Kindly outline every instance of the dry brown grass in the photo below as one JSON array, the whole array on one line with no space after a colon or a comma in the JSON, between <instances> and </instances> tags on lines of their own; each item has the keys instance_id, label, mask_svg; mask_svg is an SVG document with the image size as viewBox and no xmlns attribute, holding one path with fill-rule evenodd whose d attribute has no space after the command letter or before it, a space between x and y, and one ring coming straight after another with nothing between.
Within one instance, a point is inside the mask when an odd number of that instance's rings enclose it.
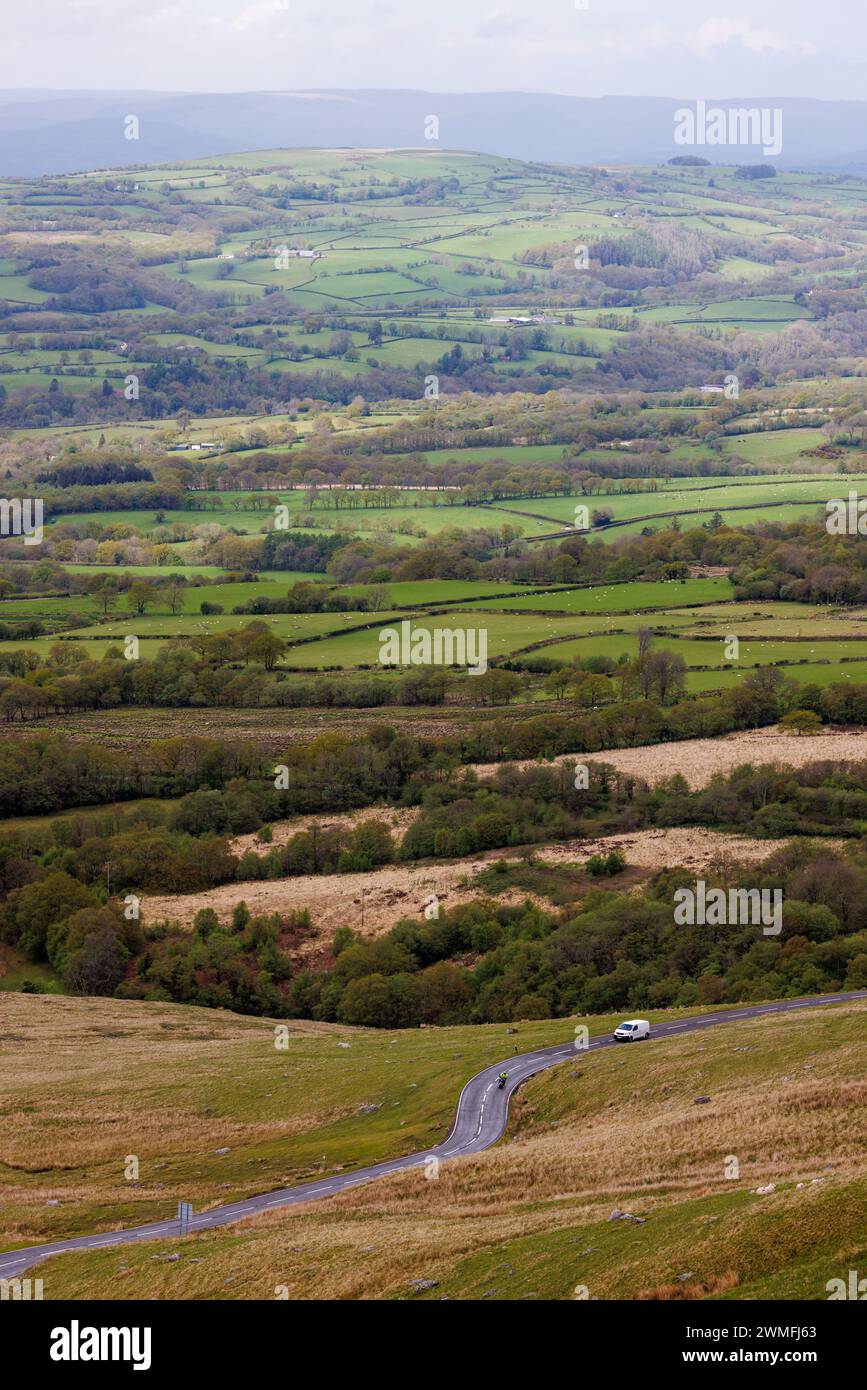
<instances>
[{"instance_id":1,"label":"dry brown grass","mask_svg":"<svg viewBox=\"0 0 867 1390\"><path fill-rule=\"evenodd\" d=\"M867 730L825 731L815 735L790 735L775 726L730 734L722 738L694 739L626 749L607 750L598 754L564 755L552 761L603 761L624 772L638 776L653 784L677 774L682 775L693 790L705 786L715 774L729 772L742 763L778 763L799 767L818 761L861 761L867 758ZM477 764L474 769L482 777L492 776L499 764ZM538 765L530 760L517 764L523 768Z\"/></svg>"},{"instance_id":2,"label":"dry brown grass","mask_svg":"<svg viewBox=\"0 0 867 1390\"><path fill-rule=\"evenodd\" d=\"M300 876L280 879L229 884L199 893L180 895L146 895L142 897L142 916L148 924L168 919L190 927L196 912L205 907L212 908L221 920L227 920L237 902L244 900L254 915L308 908L316 928L318 940L305 943L309 950L332 936L336 928L347 925L369 936L385 930L403 917L421 917L426 899L436 892L445 907L452 907L463 895L460 881L473 875L470 861L432 865L396 867L389 866L363 873Z\"/></svg>"},{"instance_id":3,"label":"dry brown grass","mask_svg":"<svg viewBox=\"0 0 867 1390\"><path fill-rule=\"evenodd\" d=\"M589 1054L531 1081L516 1099L509 1141L480 1155L443 1165L435 1182L415 1171L364 1186L322 1203L264 1213L240 1225L177 1242L65 1258L45 1266L47 1297L272 1298L282 1285L293 1299L410 1297L413 1279L439 1280L434 1296L572 1297L575 1285L586 1284L595 1298L707 1297L812 1261L818 1250L845 1268L867 1238L863 1155L867 1144L867 1096L864 1084L866 1007L861 1004L744 1021L712 1033L685 1035L654 1047ZM644 1224L609 1220L614 1207L642 1216ZM729 1154L741 1163L737 1180L725 1177ZM161 1255L180 1250L182 1261L169 1265ZM768 1196L754 1191L767 1183L776 1187ZM710 1095L711 1104L695 1106L697 1095Z\"/></svg>"},{"instance_id":4,"label":"dry brown grass","mask_svg":"<svg viewBox=\"0 0 867 1390\"><path fill-rule=\"evenodd\" d=\"M285 1084L285 1064L275 1069L273 1023L221 1011L160 1004L0 993L0 1113L7 1117L0 1142L4 1219L0 1242L64 1223L76 1230L75 1204L141 1212L144 1221L149 1206L165 1207L166 1198L187 1184L202 1194L217 1188L224 1173L213 1173L213 1155L220 1146L249 1152L269 1143L285 1142L325 1116L338 1119L349 1107L338 1099L329 1105L298 1092L282 1114L277 1100ZM352 1030L298 1020L288 1025L291 1046L343 1038ZM124 1179L125 1159L132 1153L141 1161L142 1182L134 1185ZM242 1174L226 1172L243 1189L257 1178L249 1168ZM259 1104L243 1103L244 1080L260 1094ZM60 1203L61 1211L47 1212L47 1203Z\"/></svg>"},{"instance_id":5,"label":"dry brown grass","mask_svg":"<svg viewBox=\"0 0 867 1390\"><path fill-rule=\"evenodd\" d=\"M174 737L216 738L252 744L270 756L279 757L289 746L307 743L330 731L361 738L371 726L390 725L415 737L442 739L468 732L481 721L527 718L528 706L474 708L450 705L427 708L389 706L358 710L315 707L303 709L257 708L152 709L133 707L52 715L29 724L10 723L3 732L10 737L37 737L60 732L71 743L97 743L108 748L136 750L153 741ZM532 707L533 714L556 708L555 703L537 702Z\"/></svg>"},{"instance_id":6,"label":"dry brown grass","mask_svg":"<svg viewBox=\"0 0 867 1390\"><path fill-rule=\"evenodd\" d=\"M386 866L368 873L317 875L229 884L196 894L143 896L143 918L149 923L170 919L190 927L197 911L211 907L221 920L227 920L236 904L243 899L254 914L309 908L316 933L301 949L315 951L339 927L348 925L367 936L384 932L402 918L421 918L427 897L435 892L446 910L479 895L474 879L496 859L515 859L508 851L491 851L471 858L414 865ZM594 854L622 848L629 864L650 871L676 863L695 870L705 869L721 859L754 862L765 858L787 842L780 840L756 840L698 828L686 829L654 829L534 848L535 859L548 864L583 864ZM275 826L275 840L289 838L299 822L286 822ZM521 902L532 896L519 890L498 897L501 902Z\"/></svg>"},{"instance_id":7,"label":"dry brown grass","mask_svg":"<svg viewBox=\"0 0 867 1390\"><path fill-rule=\"evenodd\" d=\"M636 1301L682 1301L703 1299L712 1294L723 1292L737 1286L739 1282L738 1275L733 1271L728 1271L723 1275L715 1276L703 1281L686 1280L682 1282L665 1284L635 1295Z\"/></svg>"},{"instance_id":8,"label":"dry brown grass","mask_svg":"<svg viewBox=\"0 0 867 1390\"><path fill-rule=\"evenodd\" d=\"M624 1279L636 1295L657 1271L644 1267L642 1237L676 1205L743 1193L745 1206L728 1217L696 1217L662 1244L659 1273L695 1269L706 1292L735 1286L741 1275L727 1264L707 1275L704 1268L720 1260L721 1229L749 1273L754 1225L770 1213L786 1227L795 1249L815 1238L830 1195L864 1173L863 1156L867 1135L867 1103L854 1082L865 1062L864 1007L734 1026L713 1037L687 1036L651 1052L597 1054L532 1081L517 1104L510 1143L445 1167L434 1183L417 1174L394 1177L338 1198L325 1209L266 1214L250 1225L263 1234L249 1278L262 1279L299 1243L314 1268L290 1285L293 1297L382 1297L406 1287L412 1278L438 1276L482 1248L578 1228L577 1251L599 1239L581 1236L580 1228L607 1222L614 1206L645 1216L646 1227L628 1227L629 1249L599 1283L600 1296L611 1296ZM742 1173L737 1183L725 1179L725 1158L737 1155ZM776 1183L776 1194L756 1198L754 1188ZM694 1096L711 1093L712 1105L695 1107ZM856 1207L842 1225L857 1230Z\"/></svg>"},{"instance_id":9,"label":"dry brown grass","mask_svg":"<svg viewBox=\"0 0 867 1390\"><path fill-rule=\"evenodd\" d=\"M285 1050L275 1047L274 1021L173 1004L1 993L0 998L0 1133L1 1249L19 1239L101 1230L168 1215L182 1197L202 1207L338 1171L347 1164L373 1162L441 1141L450 1127L462 1082L520 1042L522 1050L571 1037L569 1021L518 1024L518 1036L505 1039L505 1024L392 1033L305 1022L291 1022ZM124 1170L130 1154L139 1160L139 1179L131 1182Z\"/></svg>"},{"instance_id":10,"label":"dry brown grass","mask_svg":"<svg viewBox=\"0 0 867 1390\"><path fill-rule=\"evenodd\" d=\"M229 842L231 853L239 857L248 850L264 855L273 846L285 845L294 835L306 831L314 824L323 830L339 829L344 831L351 830L371 820L384 822L391 831L394 840L398 844L419 814L419 808L396 808L385 806L372 806L355 810L336 813L329 815L305 815L272 824L272 840L267 843L260 840L256 832L237 836Z\"/></svg>"}]
</instances>

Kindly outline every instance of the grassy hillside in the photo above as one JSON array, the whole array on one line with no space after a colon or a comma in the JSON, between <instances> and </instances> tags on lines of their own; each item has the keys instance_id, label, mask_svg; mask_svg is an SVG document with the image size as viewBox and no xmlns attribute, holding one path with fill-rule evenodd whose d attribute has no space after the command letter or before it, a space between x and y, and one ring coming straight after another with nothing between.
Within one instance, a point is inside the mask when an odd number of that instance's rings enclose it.
<instances>
[{"instance_id":1,"label":"grassy hillside","mask_svg":"<svg viewBox=\"0 0 867 1390\"><path fill-rule=\"evenodd\" d=\"M867 1091L863 1079L863 1004L735 1024L651 1046L585 1055L530 1082L516 1100L508 1139L486 1154L444 1165L433 1182L419 1172L395 1177L305 1209L277 1211L219 1231L121 1249L66 1255L41 1266L46 1298L271 1298L285 1285L290 1297L570 1299L582 1285L590 1298L691 1297L824 1299L826 1281L864 1263L867 1244L862 1150L867 1136ZM184 1195L200 1206L270 1186L271 1175L323 1173L349 1161L405 1151L445 1132L462 1078L499 1055L571 1034L570 1022L522 1025L508 1038L503 1026L393 1034L293 1025L288 1052L275 1052L265 1023L167 1006L18 998L13 1001L15 1034L42 1047L42 1066L62 1075L68 1112L63 1124L31 1116L27 1088L41 1083L32 1061L13 1101L31 1127L25 1141L32 1201L17 1193L19 1233L45 1234L45 1211L58 1234L152 1216ZM123 1155L139 1148L143 1183L164 1182L157 1196L120 1206ZM615 1207L643 1218L642 1224L610 1218ZM226 1188L195 1183L208 1168ZM43 1207L49 1190L64 1195L61 1208ZM438 1282L421 1296L410 1287L419 1278ZM54 1164L53 1185L32 1170Z\"/></svg>"},{"instance_id":2,"label":"grassy hillside","mask_svg":"<svg viewBox=\"0 0 867 1390\"><path fill-rule=\"evenodd\" d=\"M469 1076L520 1044L522 1050L572 1036L569 1021L521 1024L516 1038L506 1037L506 1025L386 1033L304 1022L292 1023L288 1050L275 1049L275 1022L198 1008L10 993L3 996L2 1064L17 1122L0 1173L4 1190L2 1244L148 1220L174 1211L177 1199L188 1198L199 1209L245 1193L261 1192L346 1166L373 1162L440 1141L449 1130L459 1089ZM124 1178L126 1155L139 1157L141 1178L137 1186Z\"/></svg>"}]
</instances>

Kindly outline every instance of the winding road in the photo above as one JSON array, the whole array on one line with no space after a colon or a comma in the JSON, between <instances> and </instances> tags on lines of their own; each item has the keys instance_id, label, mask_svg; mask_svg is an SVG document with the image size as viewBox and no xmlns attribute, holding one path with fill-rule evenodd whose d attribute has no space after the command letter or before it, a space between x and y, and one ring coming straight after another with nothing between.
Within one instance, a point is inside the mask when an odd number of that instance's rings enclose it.
<instances>
[{"instance_id":1,"label":"winding road","mask_svg":"<svg viewBox=\"0 0 867 1390\"><path fill-rule=\"evenodd\" d=\"M428 1150L342 1174L248 1198L193 1215L182 1233L177 1219L167 1219L128 1229L69 1238L0 1253L0 1279L14 1279L43 1259L72 1250L94 1249L160 1238L166 1239L239 1221L260 1212L321 1199L390 1174L480 1152L497 1142L506 1130L510 1097L519 1085L538 1072L581 1056L582 1052L617 1046L610 1034L590 1038L586 1048L577 1049L575 1043L562 1043L503 1059L470 1078L459 1096L453 1129L446 1140ZM867 1000L867 989L742 1007L652 1026L650 1043L742 1020L826 1005ZM502 1091L497 1086L497 1076L506 1069L509 1078Z\"/></svg>"}]
</instances>

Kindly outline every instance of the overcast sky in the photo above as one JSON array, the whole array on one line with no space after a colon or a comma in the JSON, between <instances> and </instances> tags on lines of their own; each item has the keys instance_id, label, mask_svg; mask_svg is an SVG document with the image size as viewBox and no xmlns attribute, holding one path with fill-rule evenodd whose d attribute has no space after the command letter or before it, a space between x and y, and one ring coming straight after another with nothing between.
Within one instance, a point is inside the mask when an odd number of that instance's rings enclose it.
<instances>
[{"instance_id":1,"label":"overcast sky","mask_svg":"<svg viewBox=\"0 0 867 1390\"><path fill-rule=\"evenodd\" d=\"M867 37L867 6L860 0L632 0L319 0L9 0L4 6L0 75L1 88L223 91L266 89L286 91L317 87L393 87L447 91L524 90L591 96L617 94L697 97L756 96L810 96L828 99L867 98L864 55Z\"/></svg>"}]
</instances>

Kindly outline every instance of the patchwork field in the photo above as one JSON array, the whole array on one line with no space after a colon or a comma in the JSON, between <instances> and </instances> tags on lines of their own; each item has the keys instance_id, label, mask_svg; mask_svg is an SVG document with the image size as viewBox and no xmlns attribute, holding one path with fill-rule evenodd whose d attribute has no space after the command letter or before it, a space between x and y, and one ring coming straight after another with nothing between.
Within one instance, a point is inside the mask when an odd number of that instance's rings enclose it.
<instances>
[{"instance_id":1,"label":"patchwork field","mask_svg":"<svg viewBox=\"0 0 867 1390\"><path fill-rule=\"evenodd\" d=\"M598 361L618 355L627 337L665 327L683 335L703 328L727 337L746 332L764 337L815 318L786 253L816 259L815 198L827 209L823 272L843 277L857 257L852 202L842 187L798 181L743 185L733 168L687 173L666 167L618 178L612 171L541 167L487 155L421 149L405 151L263 151L181 166L82 175L56 181L9 180L0 185L6 232L0 245L0 304L20 318L44 306L73 318L75 303L32 253L101 257L112 275L124 261L135 269L122 294L113 283L103 313L126 334L86 333L69 348L20 339L16 331L0 342L0 372L9 393L56 391L77 398L110 391L121 400L130 370L142 379L142 404L159 394L158 379L178 362L259 374L269 386L320 379L335 388L400 372L460 379L477 367L507 390L523 378L590 384ZM673 219L699 255L678 270L678 281L661 304L635 295L613 316L586 306L574 268L575 245L626 247L649 229L661 238L652 263L665 265L671 248L658 223ZM193 328L177 306L184 297L207 312L207 322ZM278 294L284 319L272 324L267 303ZM370 315L378 316L385 331L371 330ZM231 413L211 408L214 424ZM778 260L765 253L779 241Z\"/></svg>"},{"instance_id":2,"label":"patchwork field","mask_svg":"<svg viewBox=\"0 0 867 1390\"><path fill-rule=\"evenodd\" d=\"M760 666L776 665L806 683L862 680L867 669L867 631L863 610L793 602L733 603L727 577L548 588L455 580L409 581L377 586L379 611L339 611L258 615L231 611L237 607L251 608L257 598L281 600L295 581L328 584L323 575L263 575L245 582L197 583L179 589L175 613L166 610L165 590L157 589L145 613L100 612L99 599L88 594L0 599L0 622L10 625L0 641L0 651L31 650L48 656L58 642L76 658L100 657L134 634L149 657L178 644L194 649L209 635L238 632L256 619L287 644L277 666L300 672L390 670L380 664L383 633L409 621L409 634L442 631L461 634L466 641L486 644L486 661L543 659L564 666L605 658L616 667L637 657L640 631L651 632L653 644L684 658L690 691L721 689ZM22 638L14 625L30 621L39 623L45 635ZM370 587L356 584L338 590L348 598L366 600ZM203 603L223 611L202 615Z\"/></svg>"}]
</instances>

